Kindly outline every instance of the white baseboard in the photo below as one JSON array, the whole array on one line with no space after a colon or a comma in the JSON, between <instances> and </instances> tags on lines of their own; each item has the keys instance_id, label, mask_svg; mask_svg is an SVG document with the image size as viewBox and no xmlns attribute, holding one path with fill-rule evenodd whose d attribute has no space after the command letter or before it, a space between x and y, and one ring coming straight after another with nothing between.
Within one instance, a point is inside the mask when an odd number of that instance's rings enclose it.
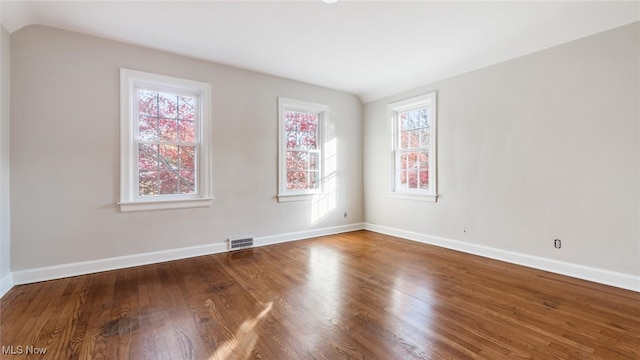
<instances>
[{"instance_id":1,"label":"white baseboard","mask_svg":"<svg viewBox=\"0 0 640 360\"><path fill-rule=\"evenodd\" d=\"M227 242L198 246L117 257L45 267L15 271L11 273L13 280L7 291L14 285L18 285L82 275L100 272L144 265L224 252L228 251ZM254 246L262 246L314 237L364 229L364 223L312 229L296 232L254 238ZM4 289L4 278L1 287Z\"/></svg>"},{"instance_id":2,"label":"white baseboard","mask_svg":"<svg viewBox=\"0 0 640 360\"><path fill-rule=\"evenodd\" d=\"M364 223L351 224L338 226L314 229L268 236L258 237L254 238L254 244L257 246L262 246L286 242L306 239L320 236L324 236L360 230L364 229Z\"/></svg>"},{"instance_id":3,"label":"white baseboard","mask_svg":"<svg viewBox=\"0 0 640 360\"><path fill-rule=\"evenodd\" d=\"M11 272L0 278L0 298L2 298L14 285L12 273Z\"/></svg>"},{"instance_id":4,"label":"white baseboard","mask_svg":"<svg viewBox=\"0 0 640 360\"><path fill-rule=\"evenodd\" d=\"M636 276L564 262L513 252L502 250L495 248L468 243L455 240L418 233L380 225L365 223L363 229L371 231L446 248L467 253L551 272L572 277L630 290L640 292L640 276Z\"/></svg>"},{"instance_id":5,"label":"white baseboard","mask_svg":"<svg viewBox=\"0 0 640 360\"><path fill-rule=\"evenodd\" d=\"M548 259L488 247L384 226L366 223L358 223L339 226L328 227L254 238L254 243L256 247L341 233L355 231L363 229L472 254L556 273L595 282L635 291L640 292L640 277ZM10 290L14 285L18 285L125 268L224 252L228 251L226 242L206 245L102 259L97 260L15 271L4 276L0 281L0 298Z\"/></svg>"},{"instance_id":6,"label":"white baseboard","mask_svg":"<svg viewBox=\"0 0 640 360\"><path fill-rule=\"evenodd\" d=\"M38 268L14 271L13 276L15 285L18 285L63 278L119 269L164 262L198 256L212 254L227 251L227 247L226 243L215 243L206 245L174 249L154 252L115 257L82 262L43 267Z\"/></svg>"}]
</instances>

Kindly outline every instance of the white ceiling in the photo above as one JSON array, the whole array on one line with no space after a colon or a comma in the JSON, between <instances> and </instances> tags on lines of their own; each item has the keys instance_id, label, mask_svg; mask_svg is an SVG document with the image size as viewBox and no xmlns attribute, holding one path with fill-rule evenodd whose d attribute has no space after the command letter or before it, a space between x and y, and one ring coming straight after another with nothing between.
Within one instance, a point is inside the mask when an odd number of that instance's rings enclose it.
<instances>
[{"instance_id":1,"label":"white ceiling","mask_svg":"<svg viewBox=\"0 0 640 360\"><path fill-rule=\"evenodd\" d=\"M389 95L640 20L640 1L608 2L494 2L376 1L372 2L339 0L337 4L327 5L320 0L306 1L144 1L138 2L116 1L15 1L4 1L1 6L3 26L11 33L31 24L46 25L162 50L336 89L358 95L364 103Z\"/></svg>"}]
</instances>

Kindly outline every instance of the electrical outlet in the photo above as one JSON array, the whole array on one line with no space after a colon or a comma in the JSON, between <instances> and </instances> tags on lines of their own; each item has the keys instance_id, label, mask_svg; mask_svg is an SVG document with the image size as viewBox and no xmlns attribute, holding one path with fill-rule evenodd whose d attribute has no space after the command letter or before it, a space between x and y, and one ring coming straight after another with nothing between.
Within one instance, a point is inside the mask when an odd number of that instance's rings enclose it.
<instances>
[{"instance_id":1,"label":"electrical outlet","mask_svg":"<svg viewBox=\"0 0 640 360\"><path fill-rule=\"evenodd\" d=\"M467 236L467 230L465 226L463 229L463 236Z\"/></svg>"},{"instance_id":2,"label":"electrical outlet","mask_svg":"<svg viewBox=\"0 0 640 360\"><path fill-rule=\"evenodd\" d=\"M346 212L344 212L343 217L346 219L348 217L348 213Z\"/></svg>"},{"instance_id":3,"label":"electrical outlet","mask_svg":"<svg viewBox=\"0 0 640 360\"><path fill-rule=\"evenodd\" d=\"M555 239L554 242L554 246L556 249L560 249L561 247L561 240L559 239Z\"/></svg>"}]
</instances>

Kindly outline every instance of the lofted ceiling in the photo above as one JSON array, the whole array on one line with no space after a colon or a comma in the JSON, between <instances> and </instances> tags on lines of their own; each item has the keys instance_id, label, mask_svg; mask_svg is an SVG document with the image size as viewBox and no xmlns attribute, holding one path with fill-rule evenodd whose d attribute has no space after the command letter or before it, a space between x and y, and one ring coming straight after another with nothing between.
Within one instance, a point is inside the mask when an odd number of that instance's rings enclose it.
<instances>
[{"instance_id":1,"label":"lofted ceiling","mask_svg":"<svg viewBox=\"0 0 640 360\"><path fill-rule=\"evenodd\" d=\"M321 0L291 1L12 1L3 0L0 6L2 23L10 33L32 24L46 25L170 52L305 82L356 94L365 102L530 53L640 20L640 1L613 2L569 1L498 2L370 1L339 0L336 4L324 4Z\"/></svg>"}]
</instances>

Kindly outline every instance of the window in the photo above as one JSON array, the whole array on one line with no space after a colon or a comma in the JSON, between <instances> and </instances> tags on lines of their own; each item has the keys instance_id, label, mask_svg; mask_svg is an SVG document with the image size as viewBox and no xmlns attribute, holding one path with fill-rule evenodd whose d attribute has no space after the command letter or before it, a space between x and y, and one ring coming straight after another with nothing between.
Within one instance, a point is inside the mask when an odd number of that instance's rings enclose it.
<instances>
[{"instance_id":1,"label":"window","mask_svg":"<svg viewBox=\"0 0 640 360\"><path fill-rule=\"evenodd\" d=\"M309 199L312 195L321 193L323 188L322 164L323 140L323 127L326 121L326 105L319 104L284 98L279 98L279 190L278 197L279 201L292 201Z\"/></svg>"},{"instance_id":2,"label":"window","mask_svg":"<svg viewBox=\"0 0 640 360\"><path fill-rule=\"evenodd\" d=\"M211 205L210 122L210 84L204 83L126 69L121 69L121 197L120 206L122 212L206 206Z\"/></svg>"},{"instance_id":3,"label":"window","mask_svg":"<svg viewBox=\"0 0 640 360\"><path fill-rule=\"evenodd\" d=\"M395 196L431 201L435 201L437 197L436 178L436 92L423 95L393 103L389 105L392 126L391 153L391 194Z\"/></svg>"}]
</instances>

